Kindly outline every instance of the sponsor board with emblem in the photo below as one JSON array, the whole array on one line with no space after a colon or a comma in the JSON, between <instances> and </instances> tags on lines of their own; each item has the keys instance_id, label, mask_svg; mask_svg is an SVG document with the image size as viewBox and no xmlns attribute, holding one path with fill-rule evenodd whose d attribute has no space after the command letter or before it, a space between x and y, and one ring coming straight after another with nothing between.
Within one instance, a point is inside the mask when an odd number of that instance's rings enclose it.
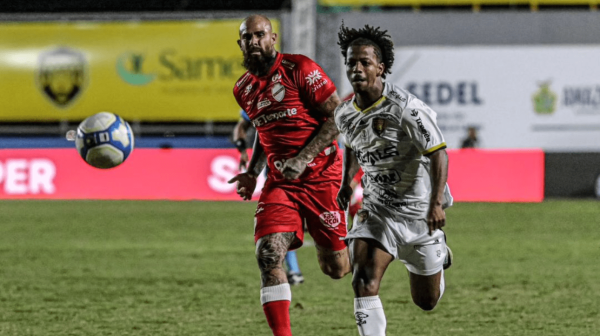
<instances>
[{"instance_id":1,"label":"sponsor board with emblem","mask_svg":"<svg viewBox=\"0 0 600 336\"><path fill-rule=\"evenodd\" d=\"M77 98L81 95L88 77L85 56L82 52L71 48L61 47L56 49L51 50L41 53L38 60L37 81L39 88L45 97L56 106L63 108L71 104Z\"/></svg>"},{"instance_id":2,"label":"sponsor board with emblem","mask_svg":"<svg viewBox=\"0 0 600 336\"><path fill-rule=\"evenodd\" d=\"M233 41L238 39L239 19L200 19L191 21L142 21L135 24L116 21L19 22L0 25L2 44L0 51L0 91L6 97L20 97L0 101L0 121L27 122L81 121L92 113L106 110L117 113L125 119L146 122L173 122L236 121L239 116L239 107L232 93L235 86L242 91L253 78L242 65L242 53ZM278 30L279 20L273 19L274 30ZM163 40L156 36L169 36Z\"/></svg>"},{"instance_id":3,"label":"sponsor board with emblem","mask_svg":"<svg viewBox=\"0 0 600 336\"><path fill-rule=\"evenodd\" d=\"M391 83L419 98L424 104L415 103L410 95L398 90L388 90L388 96L396 101L403 110L404 118L410 118L411 109L417 109L424 127L428 127L423 112L433 116L449 148L460 148L470 126L477 129L480 148L500 149L513 148L541 148L547 151L600 151L600 143L597 135L600 128L600 63L593 61L600 58L600 45L555 45L537 46L513 45L508 46L489 46L399 47L395 49L396 61L386 82ZM337 91L345 93L353 91L348 81L340 81ZM393 92L408 101L401 103ZM432 135L433 129L425 129Z\"/></svg>"}]
</instances>

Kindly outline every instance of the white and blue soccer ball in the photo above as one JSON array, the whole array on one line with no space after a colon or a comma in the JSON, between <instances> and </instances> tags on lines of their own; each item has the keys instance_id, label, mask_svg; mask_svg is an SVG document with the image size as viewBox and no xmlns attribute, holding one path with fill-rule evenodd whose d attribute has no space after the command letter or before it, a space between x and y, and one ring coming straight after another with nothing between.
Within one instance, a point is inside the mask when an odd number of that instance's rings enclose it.
<instances>
[{"instance_id":1,"label":"white and blue soccer ball","mask_svg":"<svg viewBox=\"0 0 600 336\"><path fill-rule=\"evenodd\" d=\"M78 127L75 140L77 150L83 159L91 166L98 168L106 169L116 167L125 161L134 149L134 135L128 123L118 115L108 112L100 112L85 119Z\"/></svg>"}]
</instances>

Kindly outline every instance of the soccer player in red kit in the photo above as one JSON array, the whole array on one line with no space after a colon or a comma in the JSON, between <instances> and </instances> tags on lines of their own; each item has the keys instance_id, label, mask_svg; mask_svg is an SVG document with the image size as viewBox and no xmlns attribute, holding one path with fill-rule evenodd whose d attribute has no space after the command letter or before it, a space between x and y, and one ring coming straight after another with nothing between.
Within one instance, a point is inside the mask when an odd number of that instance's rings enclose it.
<instances>
[{"instance_id":1,"label":"soccer player in red kit","mask_svg":"<svg viewBox=\"0 0 600 336\"><path fill-rule=\"evenodd\" d=\"M245 200L250 200L256 186L256 178L266 163L269 168L268 177L259 200L255 216L256 256L261 274L261 302L268 322L275 336L292 336L289 315L291 293L282 264L287 251L301 246L304 238L303 227L304 221L316 245L319 264L323 272L336 280L350 272L350 267L347 247L342 239L347 233L344 213L335 200L340 186L342 162L335 139L339 133L334 122L334 110L340 103L335 86L318 64L305 56L278 53L274 48L277 38L267 17L253 14L241 23L238 43L244 55L244 65L248 71L235 84L234 95L238 103L247 113L258 132L247 171L234 177L229 183L237 182L237 192Z\"/></svg>"}]
</instances>

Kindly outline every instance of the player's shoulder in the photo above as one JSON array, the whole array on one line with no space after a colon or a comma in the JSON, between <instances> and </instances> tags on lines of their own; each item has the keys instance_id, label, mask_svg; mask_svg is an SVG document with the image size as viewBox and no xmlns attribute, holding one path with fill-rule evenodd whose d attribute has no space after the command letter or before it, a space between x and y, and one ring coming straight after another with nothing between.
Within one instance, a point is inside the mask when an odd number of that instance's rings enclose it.
<instances>
[{"instance_id":1,"label":"player's shoulder","mask_svg":"<svg viewBox=\"0 0 600 336\"><path fill-rule=\"evenodd\" d=\"M304 72L309 71L313 71L316 69L321 70L321 68L315 61L308 57L304 55L298 54L283 54L281 65L282 67L290 69L290 70Z\"/></svg>"},{"instance_id":2,"label":"player's shoulder","mask_svg":"<svg viewBox=\"0 0 600 336\"><path fill-rule=\"evenodd\" d=\"M408 104L414 99L416 99L416 97L406 90L390 82L386 82L385 85L383 94L386 98L388 100L398 105L404 110Z\"/></svg>"},{"instance_id":3,"label":"player's shoulder","mask_svg":"<svg viewBox=\"0 0 600 336\"><path fill-rule=\"evenodd\" d=\"M351 100L347 100L343 101L340 105L339 104L335 111L335 119L337 124L340 125L344 124L350 115L351 115L358 112L357 111L353 103L353 99L349 99Z\"/></svg>"},{"instance_id":4,"label":"player's shoulder","mask_svg":"<svg viewBox=\"0 0 600 336\"><path fill-rule=\"evenodd\" d=\"M390 83L386 83L384 94L388 100L396 104L400 107L402 111L407 110L411 111L413 110L424 111L430 113L434 113L426 104L413 94L406 90L394 84Z\"/></svg>"},{"instance_id":5,"label":"player's shoulder","mask_svg":"<svg viewBox=\"0 0 600 336\"><path fill-rule=\"evenodd\" d=\"M250 72L248 71L246 71L237 81L234 87L234 94L235 94L241 90L241 89L245 84L250 82L251 76Z\"/></svg>"}]
</instances>

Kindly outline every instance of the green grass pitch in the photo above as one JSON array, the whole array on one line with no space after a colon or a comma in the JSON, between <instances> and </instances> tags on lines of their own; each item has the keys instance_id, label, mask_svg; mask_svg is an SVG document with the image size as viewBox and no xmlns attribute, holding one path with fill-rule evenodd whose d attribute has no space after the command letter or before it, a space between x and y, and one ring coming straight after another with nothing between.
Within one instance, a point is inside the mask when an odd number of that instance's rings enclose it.
<instances>
[{"instance_id":1,"label":"green grass pitch","mask_svg":"<svg viewBox=\"0 0 600 336\"><path fill-rule=\"evenodd\" d=\"M0 206L0 335L87 335L193 336L270 335L259 301L259 274L254 257L253 232L254 202L28 201L1 201ZM455 253L455 264L447 273L447 290L442 300L433 312L421 312L411 301L405 267L398 261L391 265L382 283L381 295L388 321L388 335L569 335L600 335L600 202L589 200L552 200L537 204L507 204L459 203L447 211L449 243ZM319 272L314 247L306 246L297 252L307 283L292 288L291 320L294 335L358 335L353 317L353 295L349 276L335 282Z\"/></svg>"}]
</instances>

